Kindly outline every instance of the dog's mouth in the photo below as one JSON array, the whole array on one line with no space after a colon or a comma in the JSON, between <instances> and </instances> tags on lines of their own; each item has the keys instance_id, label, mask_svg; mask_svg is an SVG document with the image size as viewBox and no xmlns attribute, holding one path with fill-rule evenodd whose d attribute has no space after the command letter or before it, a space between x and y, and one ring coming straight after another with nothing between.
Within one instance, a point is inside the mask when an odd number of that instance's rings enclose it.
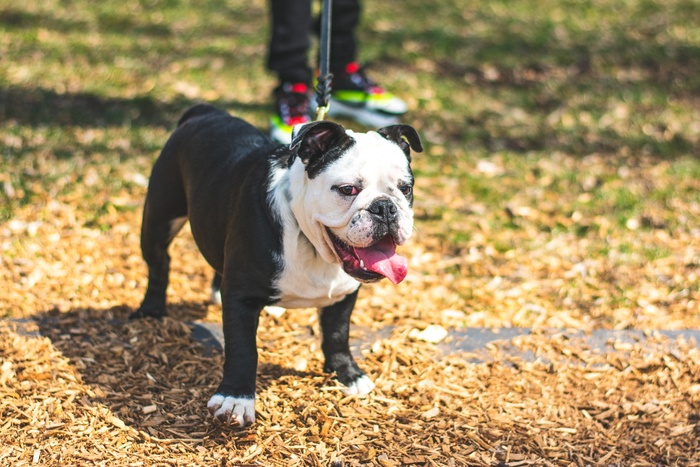
<instances>
[{"instance_id":1,"label":"dog's mouth","mask_svg":"<svg viewBox=\"0 0 700 467\"><path fill-rule=\"evenodd\" d=\"M393 283L397 284L403 280L407 274L408 268L407 259L396 253L396 243L391 235L386 235L370 246L365 248L355 247L344 242L327 228L327 230L336 253L342 262L344 271L362 282L374 282L386 277Z\"/></svg>"}]
</instances>

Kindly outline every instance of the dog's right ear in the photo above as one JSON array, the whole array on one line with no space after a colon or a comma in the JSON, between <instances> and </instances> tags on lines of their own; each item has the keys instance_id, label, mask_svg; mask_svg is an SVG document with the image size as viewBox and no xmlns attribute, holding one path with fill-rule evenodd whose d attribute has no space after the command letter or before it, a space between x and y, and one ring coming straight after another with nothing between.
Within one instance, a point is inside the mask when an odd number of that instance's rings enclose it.
<instances>
[{"instance_id":1,"label":"dog's right ear","mask_svg":"<svg viewBox=\"0 0 700 467\"><path fill-rule=\"evenodd\" d=\"M291 166L295 158L299 157L306 167L309 178L313 178L324 168L339 157L355 141L347 135L343 126L329 121L319 121L295 126L292 133L292 141L289 147L291 151L287 166Z\"/></svg>"}]
</instances>

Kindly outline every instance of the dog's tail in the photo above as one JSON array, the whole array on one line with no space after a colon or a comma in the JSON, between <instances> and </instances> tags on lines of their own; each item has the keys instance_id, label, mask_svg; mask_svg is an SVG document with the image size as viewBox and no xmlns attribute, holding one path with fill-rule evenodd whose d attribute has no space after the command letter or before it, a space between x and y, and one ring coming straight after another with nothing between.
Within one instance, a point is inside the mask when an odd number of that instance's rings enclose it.
<instances>
[{"instance_id":1,"label":"dog's tail","mask_svg":"<svg viewBox=\"0 0 700 467\"><path fill-rule=\"evenodd\" d=\"M211 105L207 104L199 104L192 107L185 112L178 122L178 127L182 126L184 123L193 118L205 115L211 113L226 113L221 110Z\"/></svg>"}]
</instances>

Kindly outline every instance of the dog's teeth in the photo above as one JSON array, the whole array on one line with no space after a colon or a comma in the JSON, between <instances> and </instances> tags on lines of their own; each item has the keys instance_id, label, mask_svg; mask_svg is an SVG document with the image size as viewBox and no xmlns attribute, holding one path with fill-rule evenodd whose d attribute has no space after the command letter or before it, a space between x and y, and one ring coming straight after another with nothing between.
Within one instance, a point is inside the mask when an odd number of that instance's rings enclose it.
<instances>
[{"instance_id":1,"label":"dog's teeth","mask_svg":"<svg viewBox=\"0 0 700 467\"><path fill-rule=\"evenodd\" d=\"M366 270L366 268L364 264L364 261L362 260L360 260L360 267L364 270Z\"/></svg>"}]
</instances>

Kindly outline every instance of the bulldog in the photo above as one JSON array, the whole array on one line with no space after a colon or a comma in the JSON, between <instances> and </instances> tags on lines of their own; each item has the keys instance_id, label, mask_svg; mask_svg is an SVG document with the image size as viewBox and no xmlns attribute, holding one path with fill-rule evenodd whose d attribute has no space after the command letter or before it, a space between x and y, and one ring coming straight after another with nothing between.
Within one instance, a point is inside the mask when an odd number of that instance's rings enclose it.
<instances>
[{"instance_id":1,"label":"bulldog","mask_svg":"<svg viewBox=\"0 0 700 467\"><path fill-rule=\"evenodd\" d=\"M412 151L422 151L420 137L410 125L398 124L365 133L355 133L327 120L296 126L290 146L279 145L251 125L209 105L197 105L184 114L153 166L145 202L141 235L141 249L148 268L148 286L140 307L129 318L165 317L170 258L167 247L188 219L197 247L215 271L211 296L222 304L225 360L222 381L207 405L213 417L242 426L255 421L257 355L256 334L261 309L273 305L286 308L319 307L325 372L333 373L348 395L364 396L375 386L348 351L350 318L360 285L386 278L397 285L407 275L407 260L396 253L396 247L405 243L413 232L413 176L410 164Z\"/></svg>"}]
</instances>

